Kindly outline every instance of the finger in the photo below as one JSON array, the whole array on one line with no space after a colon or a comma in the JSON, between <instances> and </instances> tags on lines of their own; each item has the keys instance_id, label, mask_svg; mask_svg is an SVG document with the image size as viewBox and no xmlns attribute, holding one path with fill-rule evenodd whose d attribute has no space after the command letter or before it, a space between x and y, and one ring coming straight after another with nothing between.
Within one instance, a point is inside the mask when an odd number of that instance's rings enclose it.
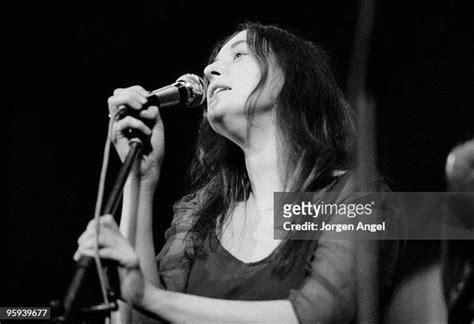
<instances>
[{"instance_id":1,"label":"finger","mask_svg":"<svg viewBox=\"0 0 474 324\"><path fill-rule=\"evenodd\" d=\"M84 235L90 232L96 232L97 230L97 220L94 218L89 221L87 226L86 229L82 235ZM99 227L101 223L101 218L99 216ZM111 214L110 216L112 217Z\"/></svg>"},{"instance_id":2,"label":"finger","mask_svg":"<svg viewBox=\"0 0 474 324\"><path fill-rule=\"evenodd\" d=\"M138 261L138 259L133 249L128 242L124 242L118 235L100 235L99 242L99 248L98 253L99 257L118 261L122 266L131 267L135 266ZM96 252L96 244L95 240L86 240L78 248L73 257L74 260L78 261L83 256L95 256Z\"/></svg>"},{"instance_id":3,"label":"finger","mask_svg":"<svg viewBox=\"0 0 474 324\"><path fill-rule=\"evenodd\" d=\"M95 250L91 249L77 249L73 256L73 260L77 262L79 261L81 257L85 256L89 256L93 257L95 254Z\"/></svg>"},{"instance_id":4,"label":"finger","mask_svg":"<svg viewBox=\"0 0 474 324\"><path fill-rule=\"evenodd\" d=\"M97 232L96 226L96 222L93 218L93 220L89 221L85 231L80 235L77 241L78 245L79 244L90 237L91 235L95 235L96 231Z\"/></svg>"},{"instance_id":5,"label":"finger","mask_svg":"<svg viewBox=\"0 0 474 324\"><path fill-rule=\"evenodd\" d=\"M109 112L112 113L121 105L125 105L134 109L138 110L142 108L142 107L148 100L146 96L136 93L127 91L113 96L108 98Z\"/></svg>"},{"instance_id":6,"label":"finger","mask_svg":"<svg viewBox=\"0 0 474 324\"><path fill-rule=\"evenodd\" d=\"M97 251L99 251L104 248L110 248L110 246L99 243L99 247L96 247L97 242L94 240L88 240L79 245L73 259L77 260L82 256L84 255L89 256L95 256Z\"/></svg>"},{"instance_id":7,"label":"finger","mask_svg":"<svg viewBox=\"0 0 474 324\"><path fill-rule=\"evenodd\" d=\"M102 259L112 260L118 262L120 266L130 269L139 268L138 258L135 253L125 252L121 250L114 248L104 248L99 251L99 257ZM76 251L73 258L77 262L82 256L95 257L95 250L88 248L81 248Z\"/></svg>"},{"instance_id":8,"label":"finger","mask_svg":"<svg viewBox=\"0 0 474 324\"><path fill-rule=\"evenodd\" d=\"M111 114L115 112L119 107L124 106L131 107L135 109L140 109L143 103L146 103L147 99L143 96L139 96L135 94L128 92L124 92L119 94L109 97L107 101L108 101L109 113Z\"/></svg>"},{"instance_id":9,"label":"finger","mask_svg":"<svg viewBox=\"0 0 474 324\"><path fill-rule=\"evenodd\" d=\"M160 120L161 118L158 107L156 106L150 106L145 109L140 111L139 116L141 119L150 120Z\"/></svg>"},{"instance_id":10,"label":"finger","mask_svg":"<svg viewBox=\"0 0 474 324\"><path fill-rule=\"evenodd\" d=\"M117 88L113 91L113 95L117 95L125 91L126 91L127 88Z\"/></svg>"},{"instance_id":11,"label":"finger","mask_svg":"<svg viewBox=\"0 0 474 324\"><path fill-rule=\"evenodd\" d=\"M149 95L149 91L146 90L142 87L138 85L134 85L136 86L132 86L128 88L132 91L134 91L143 96L145 96Z\"/></svg>"},{"instance_id":12,"label":"finger","mask_svg":"<svg viewBox=\"0 0 474 324\"><path fill-rule=\"evenodd\" d=\"M77 241L78 245L80 245L84 242L95 237L96 233L96 231L94 230L88 230L84 232L80 235L80 236Z\"/></svg>"},{"instance_id":13,"label":"finger","mask_svg":"<svg viewBox=\"0 0 474 324\"><path fill-rule=\"evenodd\" d=\"M84 235L80 240L80 245L90 245L95 246L95 242L98 241L99 247L111 245L115 244L121 240L122 236L119 230L118 225L111 223L107 224L101 224L99 229L98 238L97 237L97 232L90 232L90 234Z\"/></svg>"},{"instance_id":14,"label":"finger","mask_svg":"<svg viewBox=\"0 0 474 324\"><path fill-rule=\"evenodd\" d=\"M141 132L147 136L151 135L152 132L150 128L143 122L137 119L130 116L127 116L122 119L116 122L114 126L114 131L123 134L127 134L129 129L133 129Z\"/></svg>"},{"instance_id":15,"label":"finger","mask_svg":"<svg viewBox=\"0 0 474 324\"><path fill-rule=\"evenodd\" d=\"M114 231L118 231L119 229L119 228L115 220L112 215L108 214L100 217L100 222L101 226L103 226L109 229Z\"/></svg>"},{"instance_id":16,"label":"finger","mask_svg":"<svg viewBox=\"0 0 474 324\"><path fill-rule=\"evenodd\" d=\"M104 214L106 215L102 215L99 219L101 223L106 223L115 222L113 215L109 214Z\"/></svg>"},{"instance_id":17,"label":"finger","mask_svg":"<svg viewBox=\"0 0 474 324\"><path fill-rule=\"evenodd\" d=\"M148 93L146 90L139 86L134 86L125 89L119 88L114 91L114 95L108 98L109 114L113 114L119 107L125 105L132 108L136 109L140 109L147 101L147 97Z\"/></svg>"},{"instance_id":18,"label":"finger","mask_svg":"<svg viewBox=\"0 0 474 324\"><path fill-rule=\"evenodd\" d=\"M91 219L88 223L86 230L87 232L87 230L96 229L97 223L97 222L95 218Z\"/></svg>"},{"instance_id":19,"label":"finger","mask_svg":"<svg viewBox=\"0 0 474 324\"><path fill-rule=\"evenodd\" d=\"M74 256L74 260L77 261L82 257L85 256L94 257L95 255L95 251L93 248L79 247Z\"/></svg>"},{"instance_id":20,"label":"finger","mask_svg":"<svg viewBox=\"0 0 474 324\"><path fill-rule=\"evenodd\" d=\"M138 258L136 254L133 250L127 251L122 250L124 249L104 248L99 251L99 257L106 259L113 260L119 263L120 266L130 269L139 267L139 263Z\"/></svg>"},{"instance_id":21,"label":"finger","mask_svg":"<svg viewBox=\"0 0 474 324\"><path fill-rule=\"evenodd\" d=\"M138 85L137 85L126 88L118 88L113 91L113 95L119 95L123 93L128 91L135 92L139 94L144 96L148 96L150 92L146 90L142 87Z\"/></svg>"},{"instance_id":22,"label":"finger","mask_svg":"<svg viewBox=\"0 0 474 324\"><path fill-rule=\"evenodd\" d=\"M85 246L90 246L95 247L95 246L97 239L97 230L93 227L95 226L91 226L86 231L81 234L77 241L78 247ZM108 235L106 231L111 231L110 230L101 225L99 233L99 245L102 244L106 244L107 241L104 241L104 235L106 239Z\"/></svg>"}]
</instances>

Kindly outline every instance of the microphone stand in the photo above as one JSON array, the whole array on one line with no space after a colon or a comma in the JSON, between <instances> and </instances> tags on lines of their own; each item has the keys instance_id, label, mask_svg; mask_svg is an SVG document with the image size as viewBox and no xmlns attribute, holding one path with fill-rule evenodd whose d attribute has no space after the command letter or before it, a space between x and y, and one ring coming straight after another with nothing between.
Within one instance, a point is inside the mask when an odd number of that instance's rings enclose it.
<instances>
[{"instance_id":1,"label":"microphone stand","mask_svg":"<svg viewBox=\"0 0 474 324\"><path fill-rule=\"evenodd\" d=\"M62 304L58 301L52 302L53 306L58 312L62 312L62 315L56 317L54 321L62 323L71 323L75 317L81 314L102 314L104 318L109 316L110 312L118 308L116 301L118 294L112 291L107 292L111 298L111 302L89 307L82 309L77 309L76 305L78 296L85 281L86 275L94 265L95 259L89 256L82 256L77 263L75 272L72 280ZM124 185L134 163L141 154L143 148L143 144L141 140L133 137L130 141L130 148L127 156L116 178L104 208L101 214L114 214L116 211L121 198Z\"/></svg>"}]
</instances>

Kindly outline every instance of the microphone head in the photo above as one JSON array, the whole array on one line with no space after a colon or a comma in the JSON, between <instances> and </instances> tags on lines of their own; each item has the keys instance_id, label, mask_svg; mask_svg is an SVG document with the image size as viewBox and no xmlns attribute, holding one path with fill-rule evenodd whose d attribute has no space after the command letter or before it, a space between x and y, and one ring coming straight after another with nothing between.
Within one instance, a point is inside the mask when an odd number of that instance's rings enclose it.
<instances>
[{"instance_id":1,"label":"microphone head","mask_svg":"<svg viewBox=\"0 0 474 324\"><path fill-rule=\"evenodd\" d=\"M175 81L186 89L187 95L183 103L187 107L196 107L201 105L206 99L207 87L207 83L200 77L194 74L184 74Z\"/></svg>"}]
</instances>

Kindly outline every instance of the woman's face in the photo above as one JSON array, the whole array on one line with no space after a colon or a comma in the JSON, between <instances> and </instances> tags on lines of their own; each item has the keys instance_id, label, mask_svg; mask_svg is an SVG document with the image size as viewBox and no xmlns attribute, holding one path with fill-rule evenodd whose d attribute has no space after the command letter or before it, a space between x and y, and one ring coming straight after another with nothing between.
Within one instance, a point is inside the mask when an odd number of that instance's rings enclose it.
<instances>
[{"instance_id":1,"label":"woman's face","mask_svg":"<svg viewBox=\"0 0 474 324\"><path fill-rule=\"evenodd\" d=\"M229 40L221 49L213 62L205 68L204 73L209 82L207 97L207 118L213 129L220 134L230 139L239 141L245 136L249 124L247 120L248 116L245 109L247 100L260 81L261 73L257 60L250 50L246 41L248 32L242 31ZM269 62L268 80L257 97L252 103L253 118L258 121L263 113L269 115L271 111L281 87L281 78L275 78L281 74L276 72L275 65Z\"/></svg>"}]
</instances>

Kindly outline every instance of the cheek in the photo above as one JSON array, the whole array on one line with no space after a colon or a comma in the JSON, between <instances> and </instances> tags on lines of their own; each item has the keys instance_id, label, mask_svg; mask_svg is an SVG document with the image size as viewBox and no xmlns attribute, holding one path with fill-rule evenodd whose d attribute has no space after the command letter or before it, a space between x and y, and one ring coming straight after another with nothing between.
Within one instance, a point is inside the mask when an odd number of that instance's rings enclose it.
<instances>
[{"instance_id":1,"label":"cheek","mask_svg":"<svg viewBox=\"0 0 474 324\"><path fill-rule=\"evenodd\" d=\"M254 90L257 86L260 80L261 76L260 70L256 62L251 61L236 67L233 74L234 76L233 81L234 89L241 95L250 95Z\"/></svg>"},{"instance_id":2,"label":"cheek","mask_svg":"<svg viewBox=\"0 0 474 324\"><path fill-rule=\"evenodd\" d=\"M258 64L255 61L253 64L249 64L243 71L242 78L244 83L241 88L245 90L245 95L250 99L249 104L257 106L265 110L272 107L276 102L281 91L284 81L283 72L272 64L269 64L268 69L268 75L266 76L264 84L260 85L259 89L254 92L262 77Z\"/></svg>"},{"instance_id":3,"label":"cheek","mask_svg":"<svg viewBox=\"0 0 474 324\"><path fill-rule=\"evenodd\" d=\"M268 81L258 89L251 97L249 103L252 106L258 111L266 111L273 108L277 104L277 100L281 89L281 83L269 82Z\"/></svg>"},{"instance_id":4,"label":"cheek","mask_svg":"<svg viewBox=\"0 0 474 324\"><path fill-rule=\"evenodd\" d=\"M256 65L255 67L247 69L245 72L244 77L246 80L248 91L251 92L256 88L261 78L261 74L259 69Z\"/></svg>"}]
</instances>

